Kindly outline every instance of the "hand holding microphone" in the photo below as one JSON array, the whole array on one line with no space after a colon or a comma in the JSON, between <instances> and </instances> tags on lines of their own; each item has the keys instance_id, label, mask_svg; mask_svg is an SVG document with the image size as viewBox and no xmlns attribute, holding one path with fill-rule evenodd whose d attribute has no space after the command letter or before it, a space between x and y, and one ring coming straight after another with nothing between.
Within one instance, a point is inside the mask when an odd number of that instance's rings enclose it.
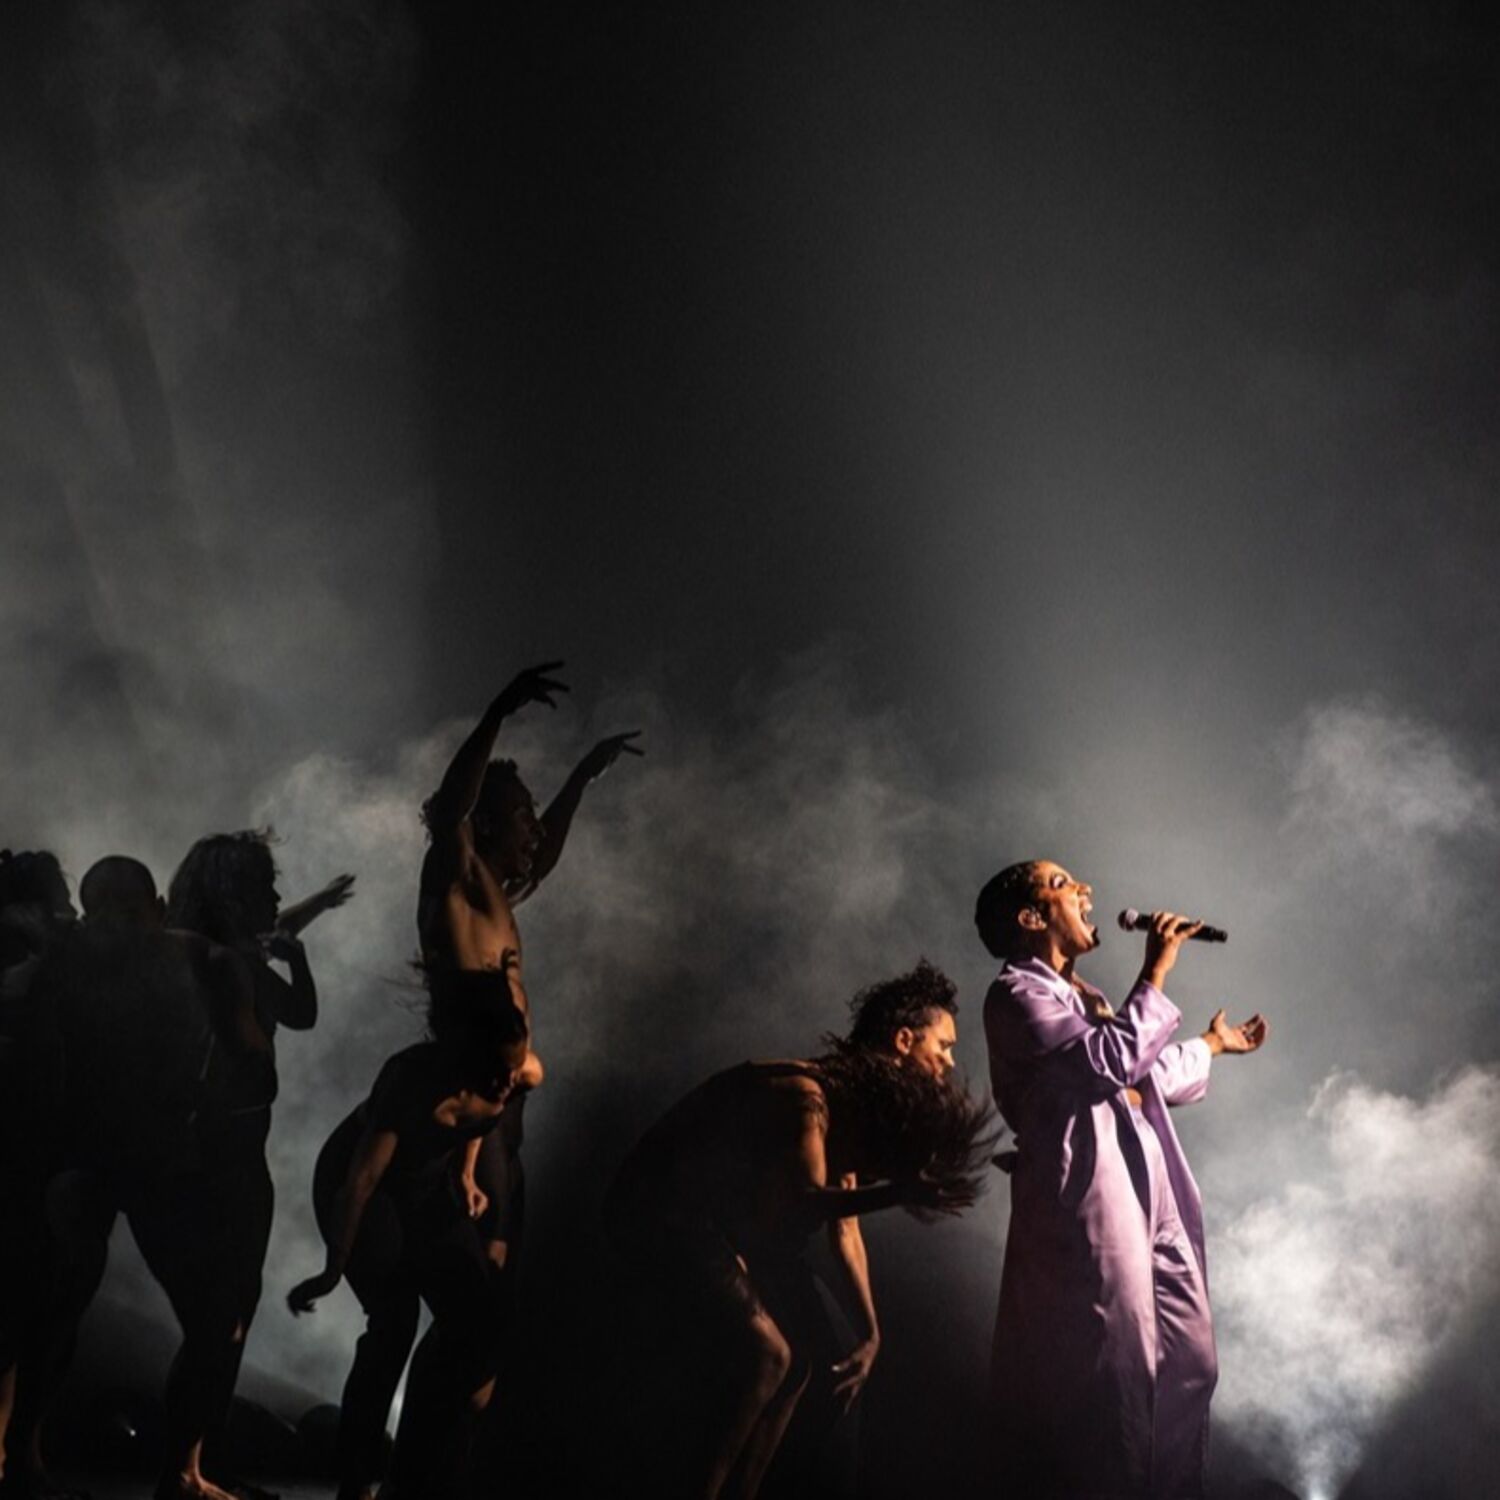
<instances>
[{"instance_id":1,"label":"hand holding microphone","mask_svg":"<svg viewBox=\"0 0 1500 1500\"><path fill-rule=\"evenodd\" d=\"M1120 925L1130 931L1145 927L1147 935L1140 980L1160 990L1164 987L1165 978L1175 964L1182 942L1201 935L1206 924L1163 910L1144 917L1130 909L1120 914Z\"/></svg>"},{"instance_id":2,"label":"hand holding microphone","mask_svg":"<svg viewBox=\"0 0 1500 1500\"><path fill-rule=\"evenodd\" d=\"M1131 907L1119 912L1118 924L1123 931L1149 930L1160 915L1173 915L1169 913L1141 913ZM1194 931L1185 935L1197 941L1220 943L1227 942L1227 931L1198 921Z\"/></svg>"}]
</instances>

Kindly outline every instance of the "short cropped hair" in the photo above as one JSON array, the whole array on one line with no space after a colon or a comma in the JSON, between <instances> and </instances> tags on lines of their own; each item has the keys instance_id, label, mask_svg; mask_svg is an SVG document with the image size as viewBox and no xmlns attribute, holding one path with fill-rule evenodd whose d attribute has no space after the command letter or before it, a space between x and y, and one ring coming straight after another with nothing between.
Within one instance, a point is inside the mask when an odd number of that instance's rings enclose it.
<instances>
[{"instance_id":1,"label":"short cropped hair","mask_svg":"<svg viewBox=\"0 0 1500 1500\"><path fill-rule=\"evenodd\" d=\"M927 1024L931 1012L941 1009L957 1016L956 985L945 975L921 957L913 970L862 989L850 1002L852 1023L847 1041L853 1046L892 1051L895 1033L903 1027L919 1033Z\"/></svg>"},{"instance_id":2,"label":"short cropped hair","mask_svg":"<svg viewBox=\"0 0 1500 1500\"><path fill-rule=\"evenodd\" d=\"M1018 918L1021 912L1033 903L1036 893L1036 872L1040 861L1028 860L1009 865L991 878L981 890L976 901L975 922L981 940L989 953L996 958L1005 958L1015 950Z\"/></svg>"},{"instance_id":3,"label":"short cropped hair","mask_svg":"<svg viewBox=\"0 0 1500 1500\"><path fill-rule=\"evenodd\" d=\"M140 861L128 856L113 855L101 858L86 871L79 885L79 901L86 918L94 918L122 911L133 912L148 908L156 902L158 894L155 881L149 869Z\"/></svg>"}]
</instances>

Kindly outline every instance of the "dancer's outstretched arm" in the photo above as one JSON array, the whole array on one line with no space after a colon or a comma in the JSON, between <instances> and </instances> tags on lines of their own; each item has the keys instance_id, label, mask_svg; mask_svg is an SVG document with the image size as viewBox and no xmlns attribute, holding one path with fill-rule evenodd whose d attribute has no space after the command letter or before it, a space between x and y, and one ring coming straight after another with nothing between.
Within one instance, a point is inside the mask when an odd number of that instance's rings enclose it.
<instances>
[{"instance_id":1,"label":"dancer's outstretched arm","mask_svg":"<svg viewBox=\"0 0 1500 1500\"><path fill-rule=\"evenodd\" d=\"M587 753L571 773L542 816L543 838L533 857L527 876L512 894L517 903L532 893L557 865L585 788L605 773L623 753L640 757L645 753L633 743L642 731L636 730L614 735L600 741Z\"/></svg>"},{"instance_id":2,"label":"dancer's outstretched arm","mask_svg":"<svg viewBox=\"0 0 1500 1500\"><path fill-rule=\"evenodd\" d=\"M342 1279L368 1203L393 1158L399 1139L393 1130L367 1128L356 1147L345 1180L335 1196L332 1207L332 1222L323 1272L296 1285L288 1294L288 1304L294 1315L311 1311L317 1300L334 1290Z\"/></svg>"}]
</instances>

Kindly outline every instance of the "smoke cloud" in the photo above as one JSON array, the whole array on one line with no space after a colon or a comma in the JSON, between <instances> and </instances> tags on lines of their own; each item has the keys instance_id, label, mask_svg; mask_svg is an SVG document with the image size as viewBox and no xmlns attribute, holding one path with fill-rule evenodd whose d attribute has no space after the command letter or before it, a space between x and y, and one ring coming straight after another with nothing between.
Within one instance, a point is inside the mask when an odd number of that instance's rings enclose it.
<instances>
[{"instance_id":1,"label":"smoke cloud","mask_svg":"<svg viewBox=\"0 0 1500 1500\"><path fill-rule=\"evenodd\" d=\"M1371 1437L1417 1387L1449 1342L1472 1327L1500 1285L1500 1071L1466 1069L1419 1100L1374 1090L1346 1075L1331 1075L1291 1134L1297 1167L1281 1190L1238 1214L1213 1239L1211 1271L1224 1378L1216 1411L1242 1441L1250 1440L1291 1468L1309 1500L1327 1500L1353 1474Z\"/></svg>"}]
</instances>

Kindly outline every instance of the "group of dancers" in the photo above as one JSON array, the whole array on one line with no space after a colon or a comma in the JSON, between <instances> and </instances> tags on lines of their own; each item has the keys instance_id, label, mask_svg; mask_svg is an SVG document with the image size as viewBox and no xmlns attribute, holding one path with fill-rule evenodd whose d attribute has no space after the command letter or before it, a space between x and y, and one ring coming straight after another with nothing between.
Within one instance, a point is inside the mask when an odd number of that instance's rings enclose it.
<instances>
[{"instance_id":1,"label":"group of dancers","mask_svg":"<svg viewBox=\"0 0 1500 1500\"><path fill-rule=\"evenodd\" d=\"M102 1276L109 1230L121 1213L181 1325L182 1343L165 1388L160 1500L228 1500L230 1481L203 1474L203 1444L224 1420L256 1303L274 1206L265 1148L276 1090L275 1031L314 1026L319 1002L299 932L350 897L352 876L282 909L266 835L246 831L200 839L160 896L150 870L132 857L108 855L82 877L78 920L56 859L44 852L1 857L0 1188L16 1228L0 1245L0 1485L8 1498L47 1494L41 1437L84 1311ZM979 934L1002 966L984 1010L996 1098L1018 1148L996 1160L1012 1172L1012 1216L996 1339L999 1460L1017 1495L1197 1495L1214 1368L1197 1194L1164 1108L1202 1096L1213 1055L1256 1050L1266 1035L1261 1018L1230 1028L1220 1011L1200 1039L1172 1042L1180 1015L1160 988L1193 924L1166 912L1153 919L1141 980L1117 1012L1072 969L1097 941L1087 886L1047 860L1002 870L979 896ZM492 702L421 811L430 841L418 881L417 922L428 1037L394 1055L320 1150L312 1184L326 1264L287 1296L299 1314L347 1280L367 1319L343 1392L338 1439L339 1500L448 1500L470 1492L476 1448L515 1322L517 1261L524 1219L523 1101L543 1080L514 909L554 870L586 787L622 756L641 754L634 731L595 744L541 814L513 762L491 758L503 721L566 690L553 662L521 672ZM633 1391L642 1475L660 1496L755 1496L808 1386L821 1313L805 1247L824 1233L856 1340L827 1370L833 1401L847 1408L865 1384L881 1342L860 1217L896 1205L927 1222L973 1204L997 1137L993 1111L955 1081L956 987L926 961L855 996L851 1029L810 1058L747 1062L713 1076L666 1112L625 1157L606 1199L604 1227L625 1295L643 1311L661 1378ZM389 1457L385 1428L408 1361L407 1393ZM422 1303L433 1323L413 1355Z\"/></svg>"}]
</instances>

